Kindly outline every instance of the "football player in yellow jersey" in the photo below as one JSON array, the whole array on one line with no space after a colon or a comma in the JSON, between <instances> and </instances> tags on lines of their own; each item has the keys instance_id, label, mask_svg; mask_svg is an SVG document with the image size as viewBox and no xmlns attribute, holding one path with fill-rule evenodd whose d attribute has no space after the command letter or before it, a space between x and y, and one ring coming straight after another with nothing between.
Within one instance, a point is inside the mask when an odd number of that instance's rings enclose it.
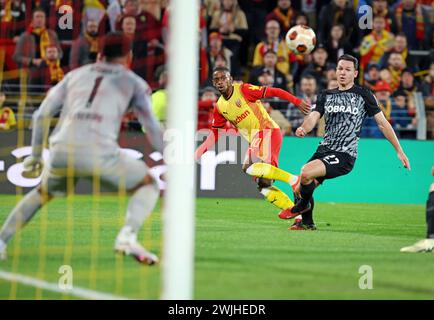
<instances>
[{"instance_id":1,"label":"football player in yellow jersey","mask_svg":"<svg viewBox=\"0 0 434 320\"><path fill-rule=\"evenodd\" d=\"M299 177L278 168L278 158L282 141L282 134L280 128L271 118L259 99L273 97L277 97L295 104L304 114L310 113L310 105L287 92L279 88L254 86L248 83L240 84L234 84L229 69L222 67L216 67L213 73L213 84L221 94L214 110L214 118L212 124L212 132L196 151L195 158L199 159L205 152L217 142L219 135L219 129L224 128L227 121L231 122L238 130L241 135L250 143L243 165L243 171L255 178L259 190L266 200L283 210L290 208L294 205L293 201L283 192L272 184L274 180L286 182L294 189L299 182Z\"/></svg>"}]
</instances>

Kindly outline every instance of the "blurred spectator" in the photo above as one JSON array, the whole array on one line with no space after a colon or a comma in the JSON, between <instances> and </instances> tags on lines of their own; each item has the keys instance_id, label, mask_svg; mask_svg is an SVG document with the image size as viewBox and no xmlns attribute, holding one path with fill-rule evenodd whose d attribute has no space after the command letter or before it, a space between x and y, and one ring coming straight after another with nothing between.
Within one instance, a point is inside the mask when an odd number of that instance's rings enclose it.
<instances>
[{"instance_id":1,"label":"blurred spectator","mask_svg":"<svg viewBox=\"0 0 434 320\"><path fill-rule=\"evenodd\" d=\"M32 86L31 91L40 92L45 92L62 80L64 76L64 72L60 65L60 59L59 52L57 47L53 45L46 47L46 53L39 66L35 68L33 68L30 77L30 83Z\"/></svg>"},{"instance_id":2,"label":"blurred spectator","mask_svg":"<svg viewBox=\"0 0 434 320\"><path fill-rule=\"evenodd\" d=\"M167 100L167 92L166 88L167 84L167 71L165 66L159 66L156 72L156 78L158 79L159 87L151 96L152 102L152 108L153 112L163 128L167 127L166 126Z\"/></svg>"},{"instance_id":3,"label":"blurred spectator","mask_svg":"<svg viewBox=\"0 0 434 320\"><path fill-rule=\"evenodd\" d=\"M87 0L83 2L82 17L81 21L82 23L82 27L84 30L88 20L97 21L99 26L99 34L106 34L110 29L110 23L109 18L107 14L105 4L106 0ZM80 3L80 1L76 1L73 3Z\"/></svg>"},{"instance_id":4,"label":"blurred spectator","mask_svg":"<svg viewBox=\"0 0 434 320\"><path fill-rule=\"evenodd\" d=\"M98 32L98 22L93 20L88 20L86 24L86 28L83 33L74 41L71 47L69 66L71 70L75 69L81 66L95 62L97 58L99 41Z\"/></svg>"},{"instance_id":5,"label":"blurred spectator","mask_svg":"<svg viewBox=\"0 0 434 320\"><path fill-rule=\"evenodd\" d=\"M339 24L340 25L334 25L331 30L329 38L326 41L324 45L329 55L328 60L333 63L337 65L337 60L341 55L346 54L353 54L351 45L348 41L344 36L345 29L343 25Z\"/></svg>"},{"instance_id":6,"label":"blurred spectator","mask_svg":"<svg viewBox=\"0 0 434 320\"><path fill-rule=\"evenodd\" d=\"M145 79L148 74L148 67L146 63L147 49L147 42L137 39L136 34L136 20L134 16L123 16L121 28L124 34L126 34L133 42L133 60L131 65L131 69L140 76Z\"/></svg>"},{"instance_id":7,"label":"blurred spectator","mask_svg":"<svg viewBox=\"0 0 434 320\"><path fill-rule=\"evenodd\" d=\"M332 28L333 25L340 24L344 25L345 33L345 39L348 40L352 47L353 48L357 47L360 41L360 37L359 30L355 14L352 8L346 5L347 0L332 0L329 4L322 6L319 16L318 21L318 25L317 34L319 43L324 43L327 41L328 33Z\"/></svg>"},{"instance_id":8,"label":"blurred spectator","mask_svg":"<svg viewBox=\"0 0 434 320\"><path fill-rule=\"evenodd\" d=\"M257 85L261 86L270 87L273 85L273 81L274 81L273 77L270 72L266 70L262 70L262 72L258 75L257 80Z\"/></svg>"},{"instance_id":9,"label":"blurred spectator","mask_svg":"<svg viewBox=\"0 0 434 320\"><path fill-rule=\"evenodd\" d=\"M317 1L315 0L302 0L301 3L301 9L302 15L305 15L308 23L305 24L308 25L314 29L316 30L317 24L317 18L316 13ZM296 25L300 24L299 21L296 21Z\"/></svg>"},{"instance_id":10,"label":"blurred spectator","mask_svg":"<svg viewBox=\"0 0 434 320\"><path fill-rule=\"evenodd\" d=\"M84 10L86 3L82 3L81 1L63 0L58 0L54 1L49 1L41 2L46 13L48 28L55 31L59 40L62 45L63 54L65 59L64 63L66 66L69 62L70 48L73 39L76 39L79 35L81 30L82 10ZM72 19L67 22L72 23L71 27L64 27L64 18L66 10L72 10L68 12L72 14ZM85 24L83 24L84 29Z\"/></svg>"},{"instance_id":11,"label":"blurred spectator","mask_svg":"<svg viewBox=\"0 0 434 320\"><path fill-rule=\"evenodd\" d=\"M377 99L380 103L380 107L384 114L387 120L390 120L391 112L392 108L391 101L390 97L393 91L389 83L380 80L377 83L373 88L375 95Z\"/></svg>"},{"instance_id":12,"label":"blurred spectator","mask_svg":"<svg viewBox=\"0 0 434 320\"><path fill-rule=\"evenodd\" d=\"M198 102L198 119L197 128L198 130L202 129L206 129L210 128L212 124L213 114L213 110L218 99L218 92L211 86L207 86L202 90L202 94Z\"/></svg>"},{"instance_id":13,"label":"blurred spectator","mask_svg":"<svg viewBox=\"0 0 434 320\"><path fill-rule=\"evenodd\" d=\"M301 25L310 26L310 24L308 16L302 12L296 16L295 23L295 25ZM285 35L286 37L286 34Z\"/></svg>"},{"instance_id":14,"label":"blurred spectator","mask_svg":"<svg viewBox=\"0 0 434 320\"><path fill-rule=\"evenodd\" d=\"M207 52L208 42L208 38L206 25L206 21L202 13L201 13L199 17L199 34L200 32L199 41L199 68L198 72L199 84L201 87L209 77L209 70L210 70Z\"/></svg>"},{"instance_id":15,"label":"blurred spectator","mask_svg":"<svg viewBox=\"0 0 434 320\"><path fill-rule=\"evenodd\" d=\"M326 82L328 83L330 80L337 79L336 70L337 67L336 64L328 63L326 67L326 71L325 76L326 74Z\"/></svg>"},{"instance_id":16,"label":"blurred spectator","mask_svg":"<svg viewBox=\"0 0 434 320\"><path fill-rule=\"evenodd\" d=\"M298 98L302 99L313 106L316 102L318 89L317 86L317 82L315 78L311 75L306 75L302 77L300 85L300 91L297 95ZM302 112L298 108L291 104L290 105L288 111L288 118L292 128L294 135L297 128L302 124L304 120L304 116ZM315 135L315 131L308 134L311 135Z\"/></svg>"},{"instance_id":17,"label":"blurred spectator","mask_svg":"<svg viewBox=\"0 0 434 320\"><path fill-rule=\"evenodd\" d=\"M404 91L405 93L409 99L413 99L414 95L417 91L421 91L419 88L418 84L417 84L414 76L412 70L411 70L407 68L402 71L401 80L398 90Z\"/></svg>"},{"instance_id":18,"label":"blurred spectator","mask_svg":"<svg viewBox=\"0 0 434 320\"><path fill-rule=\"evenodd\" d=\"M164 45L160 42L161 36L161 25L152 14L141 10L139 6L138 0L126 0L123 12L118 18L117 24L116 26L117 30L122 30L123 22L124 18L130 20L132 16L136 19L135 30L135 56L133 68L141 77L147 81L151 88L154 88L158 86L158 82L155 76L157 68L165 63L165 58ZM129 20L124 27L132 28L133 26Z\"/></svg>"},{"instance_id":19,"label":"blurred spectator","mask_svg":"<svg viewBox=\"0 0 434 320\"><path fill-rule=\"evenodd\" d=\"M47 47L53 45L57 47L59 55L60 57L62 53L57 36L55 32L46 28L46 17L45 12L41 9L35 9L32 15L32 22L26 31L20 35L14 54L14 60L18 63L20 67L39 67L45 57Z\"/></svg>"},{"instance_id":20,"label":"blurred spectator","mask_svg":"<svg viewBox=\"0 0 434 320\"><path fill-rule=\"evenodd\" d=\"M434 60L432 63L431 61L430 68L428 74L424 79L421 85L421 90L424 96L434 96Z\"/></svg>"},{"instance_id":21,"label":"blurred spectator","mask_svg":"<svg viewBox=\"0 0 434 320\"><path fill-rule=\"evenodd\" d=\"M397 6L395 10L394 15L398 32L404 32L408 41L408 48L411 50L417 49L430 48L432 43L432 26L428 14L421 4L414 0L402 0Z\"/></svg>"},{"instance_id":22,"label":"blurred spectator","mask_svg":"<svg viewBox=\"0 0 434 320\"><path fill-rule=\"evenodd\" d=\"M266 19L267 14L271 11L272 7L272 2L267 0L239 0L240 7L242 8L245 13L248 25L249 43L255 45L263 39Z\"/></svg>"},{"instance_id":23,"label":"blurred spectator","mask_svg":"<svg viewBox=\"0 0 434 320\"><path fill-rule=\"evenodd\" d=\"M263 60L264 62L262 66L257 66L252 69L250 74L249 83L256 85L260 85L261 83L259 79L261 75L266 76L265 74L269 75L271 84L270 82L268 85L286 90L287 90L287 85L286 78L285 74L284 74L277 69L277 64L278 58L276 52L270 49L264 53Z\"/></svg>"},{"instance_id":24,"label":"blurred spectator","mask_svg":"<svg viewBox=\"0 0 434 320\"><path fill-rule=\"evenodd\" d=\"M2 92L0 92L0 131L5 130L9 130L15 127L17 123L16 120L15 115L12 109L8 107L3 107L4 101L5 103L6 98L5 94Z\"/></svg>"},{"instance_id":25,"label":"blurred spectator","mask_svg":"<svg viewBox=\"0 0 434 320\"><path fill-rule=\"evenodd\" d=\"M214 62L214 64L212 68L211 67L209 68L210 72L210 75L206 81L200 86L205 87L213 86L212 77L212 75L214 68L220 67L224 67L228 68L229 67L229 63L226 59L224 55L221 53L220 53L215 57Z\"/></svg>"},{"instance_id":26,"label":"blurred spectator","mask_svg":"<svg viewBox=\"0 0 434 320\"><path fill-rule=\"evenodd\" d=\"M139 0L139 3L141 10L151 13L158 21L160 21L162 17L162 11L164 10L164 6L163 1L155 0Z\"/></svg>"},{"instance_id":27,"label":"blurred spectator","mask_svg":"<svg viewBox=\"0 0 434 320\"><path fill-rule=\"evenodd\" d=\"M394 42L394 35L390 32L385 29L385 18L381 16L376 16L373 20L373 31L368 35L364 37L360 46L360 54L361 58L360 67L363 71L370 62L379 63L384 53L389 51L392 49Z\"/></svg>"},{"instance_id":28,"label":"blurred spectator","mask_svg":"<svg viewBox=\"0 0 434 320\"><path fill-rule=\"evenodd\" d=\"M379 102L381 110L382 110L386 118L390 121L391 112L392 108L392 102L390 98L392 91L390 86L387 82L379 80L373 88L375 96ZM377 125L373 117L368 117L364 121L360 136L362 137L375 138L382 138L384 137L381 131Z\"/></svg>"},{"instance_id":29,"label":"blurred spectator","mask_svg":"<svg viewBox=\"0 0 434 320\"><path fill-rule=\"evenodd\" d=\"M399 87L401 76L402 71L405 69L405 62L403 59L401 54L397 53L391 53L389 57L388 64L388 69L391 75L391 79L390 84L392 91L394 91Z\"/></svg>"},{"instance_id":30,"label":"blurred spectator","mask_svg":"<svg viewBox=\"0 0 434 320\"><path fill-rule=\"evenodd\" d=\"M413 55L409 55L408 49L407 46L407 39L404 33L400 33L396 35L394 40L394 44L392 48L389 52L385 52L382 57L380 61L380 67L387 66L387 65L389 58L392 53L399 53L402 57L407 67L412 68L412 69L416 67L417 63L417 59Z\"/></svg>"},{"instance_id":31,"label":"blurred spectator","mask_svg":"<svg viewBox=\"0 0 434 320\"><path fill-rule=\"evenodd\" d=\"M285 41L279 38L280 30L279 23L275 20L269 20L266 24L265 28L266 40L258 43L255 49L253 60L253 66L259 66L264 64L264 56L266 51L273 50L277 55L277 63L276 68L282 73L286 75L289 73L289 53Z\"/></svg>"},{"instance_id":32,"label":"blurred spectator","mask_svg":"<svg viewBox=\"0 0 434 320\"><path fill-rule=\"evenodd\" d=\"M215 58L214 66L215 68L218 67L224 67L228 68L229 66L229 61L227 60L226 59L224 55L220 54Z\"/></svg>"},{"instance_id":33,"label":"blurred spectator","mask_svg":"<svg viewBox=\"0 0 434 320\"><path fill-rule=\"evenodd\" d=\"M167 46L168 42L169 28L169 19L170 7L167 7L163 14L161 21L161 36L163 43L164 46ZM166 51L168 50L166 49L165 49Z\"/></svg>"},{"instance_id":34,"label":"blurred spectator","mask_svg":"<svg viewBox=\"0 0 434 320\"><path fill-rule=\"evenodd\" d=\"M122 13L123 7L125 3L125 0L112 0L107 8L107 15L109 19L110 26L110 30L112 31L116 31L116 24L119 17Z\"/></svg>"},{"instance_id":35,"label":"blurred spectator","mask_svg":"<svg viewBox=\"0 0 434 320\"><path fill-rule=\"evenodd\" d=\"M394 103L392 104L391 121L394 128L399 138L410 139L416 138L416 132L415 128L417 123L417 119L415 118L413 112L409 111L408 102L408 98L404 91L399 90L394 93Z\"/></svg>"},{"instance_id":36,"label":"blurred spectator","mask_svg":"<svg viewBox=\"0 0 434 320\"><path fill-rule=\"evenodd\" d=\"M280 25L280 37L284 38L288 30L295 24L295 20L297 13L294 8L292 8L290 0L277 0L277 7L273 9L273 11L266 16L266 21L273 20L277 20Z\"/></svg>"},{"instance_id":37,"label":"blurred spectator","mask_svg":"<svg viewBox=\"0 0 434 320\"><path fill-rule=\"evenodd\" d=\"M17 41L20 34L25 31L25 20L26 8L25 4L23 0L0 0L0 25L1 27L0 38L5 38L14 39L15 43Z\"/></svg>"},{"instance_id":38,"label":"blurred spectator","mask_svg":"<svg viewBox=\"0 0 434 320\"><path fill-rule=\"evenodd\" d=\"M204 0L202 1L205 9L206 14L207 24L209 24L210 20L211 20L213 15L216 11L220 10L221 6L221 0Z\"/></svg>"},{"instance_id":39,"label":"blurred spectator","mask_svg":"<svg viewBox=\"0 0 434 320\"><path fill-rule=\"evenodd\" d=\"M390 84L392 82L392 78L390 72L387 68L382 68L380 71L380 80L382 80Z\"/></svg>"},{"instance_id":40,"label":"blurred spectator","mask_svg":"<svg viewBox=\"0 0 434 320\"><path fill-rule=\"evenodd\" d=\"M373 88L380 79L380 68L378 64L372 63L373 64L369 64L367 68L367 72L365 74L364 85L371 90L375 90Z\"/></svg>"},{"instance_id":41,"label":"blurred spectator","mask_svg":"<svg viewBox=\"0 0 434 320\"><path fill-rule=\"evenodd\" d=\"M243 38L247 33L248 28L247 21L245 14L240 8L237 0L222 0L222 4L220 9L214 13L210 24L209 31L211 32L215 31L219 32L222 36L224 46L232 51L234 58L231 62L231 73L235 76L241 76L241 67L239 62L240 58L240 49Z\"/></svg>"},{"instance_id":42,"label":"blurred spectator","mask_svg":"<svg viewBox=\"0 0 434 320\"><path fill-rule=\"evenodd\" d=\"M209 67L209 72L208 76L211 77L212 71L215 67L215 61L219 55L223 55L227 63L227 67L231 70L231 65L230 61L231 61L233 55L231 51L227 48L223 46L222 38L219 32L211 32L209 35L209 43L207 52Z\"/></svg>"},{"instance_id":43,"label":"blurred spectator","mask_svg":"<svg viewBox=\"0 0 434 320\"><path fill-rule=\"evenodd\" d=\"M141 10L139 5L138 0L126 0L124 5L122 14L118 18L116 25L116 30L122 30L122 21L125 16L134 16L136 20L136 27L137 39L139 40L148 41L148 47L159 47L163 45L160 41L161 37L161 24L151 13Z\"/></svg>"},{"instance_id":44,"label":"blurred spectator","mask_svg":"<svg viewBox=\"0 0 434 320\"><path fill-rule=\"evenodd\" d=\"M389 31L390 32L395 33L395 28L394 23L393 16L389 10L388 0L373 0L372 3L372 8L373 16L380 16L385 18L385 30Z\"/></svg>"},{"instance_id":45,"label":"blurred spectator","mask_svg":"<svg viewBox=\"0 0 434 320\"><path fill-rule=\"evenodd\" d=\"M285 117L282 113L281 111L275 109L271 106L269 102L263 102L263 104L265 108L270 116L277 124L280 128L282 133L282 135L292 135L293 131L290 122Z\"/></svg>"},{"instance_id":46,"label":"blurred spectator","mask_svg":"<svg viewBox=\"0 0 434 320\"><path fill-rule=\"evenodd\" d=\"M328 64L327 62L328 54L326 50L322 44L319 44L315 49L312 54L313 60L305 69L302 74L302 77L306 75L311 75L315 77L319 90L326 88L327 84L326 72L327 70Z\"/></svg>"}]
</instances>

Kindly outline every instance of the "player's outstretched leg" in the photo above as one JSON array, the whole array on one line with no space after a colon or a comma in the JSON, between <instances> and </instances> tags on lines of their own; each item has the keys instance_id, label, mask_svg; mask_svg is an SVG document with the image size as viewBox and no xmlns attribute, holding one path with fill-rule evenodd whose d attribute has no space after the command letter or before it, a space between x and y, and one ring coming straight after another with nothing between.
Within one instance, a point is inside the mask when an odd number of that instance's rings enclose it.
<instances>
[{"instance_id":1,"label":"player's outstretched leg","mask_svg":"<svg viewBox=\"0 0 434 320\"><path fill-rule=\"evenodd\" d=\"M422 252L434 252L434 183L431 187L427 203L426 210L427 234L427 238L419 241L413 245L401 248L400 252L407 252L411 253Z\"/></svg>"},{"instance_id":2,"label":"player's outstretched leg","mask_svg":"<svg viewBox=\"0 0 434 320\"><path fill-rule=\"evenodd\" d=\"M326 169L324 164L319 160L317 159L307 163L303 168L300 175L301 179L299 188L301 199L291 208L284 211L286 212L281 212L280 216L283 216L282 219L290 219L294 217L304 213L310 210L310 201L312 197L314 191L317 185L316 177L324 177L326 174Z\"/></svg>"},{"instance_id":3,"label":"player's outstretched leg","mask_svg":"<svg viewBox=\"0 0 434 320\"><path fill-rule=\"evenodd\" d=\"M254 163L245 169L245 172L250 175L259 178L269 179L272 180L276 180L288 183L294 189L300 180L299 176L292 174L267 163L261 163L257 162L259 163Z\"/></svg>"},{"instance_id":4,"label":"player's outstretched leg","mask_svg":"<svg viewBox=\"0 0 434 320\"><path fill-rule=\"evenodd\" d=\"M263 194L265 199L272 204L280 209L286 209L292 207L294 204L292 200L282 191L278 188L274 186L269 186L271 187L261 188L260 190L261 194Z\"/></svg>"},{"instance_id":5,"label":"player's outstretched leg","mask_svg":"<svg viewBox=\"0 0 434 320\"><path fill-rule=\"evenodd\" d=\"M149 216L154 208L159 196L159 189L153 178L149 175L146 175L143 182L132 195L128 204L126 216L126 221L124 226L119 233L116 239L114 249L118 252L132 256L141 263L151 265L155 264L159 261L157 256L147 251L137 240L137 235L146 218Z\"/></svg>"},{"instance_id":6,"label":"player's outstretched leg","mask_svg":"<svg viewBox=\"0 0 434 320\"><path fill-rule=\"evenodd\" d=\"M50 200L50 197L42 195L40 189L36 188L24 196L24 197L14 208L5 222L0 232L0 260L6 259L6 254L7 244L14 234L22 228L29 222L39 209L43 205Z\"/></svg>"},{"instance_id":7,"label":"player's outstretched leg","mask_svg":"<svg viewBox=\"0 0 434 320\"><path fill-rule=\"evenodd\" d=\"M313 219L314 200L313 196L310 201L310 209L302 214L301 217L297 217L294 222L288 229L291 230L315 230L317 229Z\"/></svg>"}]
</instances>

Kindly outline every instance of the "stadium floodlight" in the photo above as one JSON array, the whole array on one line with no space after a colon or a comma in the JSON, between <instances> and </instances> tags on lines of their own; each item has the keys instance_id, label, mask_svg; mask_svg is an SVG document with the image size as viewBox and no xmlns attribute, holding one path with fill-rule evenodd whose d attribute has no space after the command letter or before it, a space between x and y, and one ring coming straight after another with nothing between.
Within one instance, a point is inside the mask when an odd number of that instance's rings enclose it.
<instances>
[{"instance_id":1,"label":"stadium floodlight","mask_svg":"<svg viewBox=\"0 0 434 320\"><path fill-rule=\"evenodd\" d=\"M187 300L193 298L194 227L195 197L195 167L193 159L197 111L198 81L198 61L199 39L198 33L199 25L198 17L199 9L199 1L172 0L170 4L170 17L168 57L168 72L169 76L168 89L168 130L176 133L183 146L182 151L186 153L181 156L175 161L168 162L167 187L165 196L163 217L164 221L163 240L162 278L163 284L162 299L172 300L177 299Z\"/></svg>"}]
</instances>

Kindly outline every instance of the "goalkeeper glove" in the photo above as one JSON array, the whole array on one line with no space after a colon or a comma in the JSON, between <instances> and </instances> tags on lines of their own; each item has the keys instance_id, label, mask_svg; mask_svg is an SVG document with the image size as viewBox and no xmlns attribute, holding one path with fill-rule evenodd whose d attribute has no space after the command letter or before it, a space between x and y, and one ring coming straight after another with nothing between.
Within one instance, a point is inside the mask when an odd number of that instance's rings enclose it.
<instances>
[{"instance_id":1,"label":"goalkeeper glove","mask_svg":"<svg viewBox=\"0 0 434 320\"><path fill-rule=\"evenodd\" d=\"M43 164L42 159L37 157L31 156L30 156L25 159L23 163L24 169L22 176L26 178L36 178L40 176L42 172L43 168Z\"/></svg>"}]
</instances>

